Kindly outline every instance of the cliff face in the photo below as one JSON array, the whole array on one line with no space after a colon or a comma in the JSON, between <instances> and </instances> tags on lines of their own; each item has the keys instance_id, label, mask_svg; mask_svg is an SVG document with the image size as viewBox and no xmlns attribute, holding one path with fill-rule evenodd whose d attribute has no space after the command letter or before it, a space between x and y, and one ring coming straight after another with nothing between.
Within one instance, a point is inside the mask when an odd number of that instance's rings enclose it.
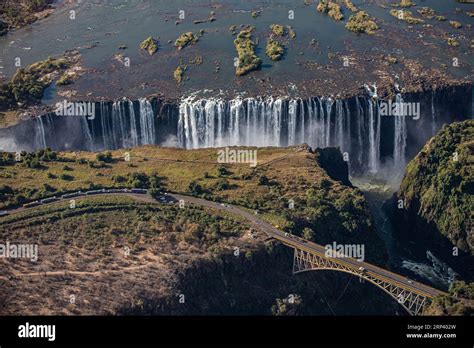
<instances>
[{"instance_id":1,"label":"cliff face","mask_svg":"<svg viewBox=\"0 0 474 348\"><path fill-rule=\"evenodd\" d=\"M268 243L259 243L259 248L250 253L236 257L232 252L216 255L211 259L201 259L188 267L177 271L177 279L166 293L159 296L151 289L142 289L130 304L118 309L118 313L128 315L362 315L406 315L404 311L395 301L382 291L368 282L362 283L354 277L340 272L322 271L313 271L292 275L293 250L275 242ZM179 303L173 294L186 294L185 303Z\"/></svg>"},{"instance_id":2,"label":"cliff face","mask_svg":"<svg viewBox=\"0 0 474 348\"><path fill-rule=\"evenodd\" d=\"M473 237L470 213L472 206L472 195L474 191L473 173L474 133L474 120L468 120L463 122L455 123L445 127L427 143L417 156L408 164L406 172L397 195L395 211L406 232L417 234L421 237L428 237L433 234L443 236L462 251L472 254L473 250ZM404 206L400 209L402 200Z\"/></svg>"},{"instance_id":3,"label":"cliff face","mask_svg":"<svg viewBox=\"0 0 474 348\"><path fill-rule=\"evenodd\" d=\"M323 168L332 179L340 182L345 185L352 186L349 180L349 173L348 162L344 161L343 156L340 151L336 148L318 148L317 151L318 156L317 159L318 164Z\"/></svg>"}]
</instances>

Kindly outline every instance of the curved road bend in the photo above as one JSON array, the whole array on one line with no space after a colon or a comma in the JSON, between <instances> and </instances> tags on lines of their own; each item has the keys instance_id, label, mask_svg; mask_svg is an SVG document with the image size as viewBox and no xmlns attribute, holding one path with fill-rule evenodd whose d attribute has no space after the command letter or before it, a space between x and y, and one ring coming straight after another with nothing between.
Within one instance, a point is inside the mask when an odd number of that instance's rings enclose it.
<instances>
[{"instance_id":1,"label":"curved road bend","mask_svg":"<svg viewBox=\"0 0 474 348\"><path fill-rule=\"evenodd\" d=\"M324 246L311 242L290 234L285 233L254 215L242 209L232 205L215 202L199 198L177 194L168 194L162 197L167 197L177 201L181 200L199 206L207 207L222 210L241 217L245 218L255 229L263 231L264 233L288 246L309 252L318 256L326 258L325 254L326 250ZM362 262L352 258L337 256L330 258L341 264L351 268L357 272L360 267L364 268L368 274L391 283L399 287L430 298L446 293L415 281L409 280L405 277L376 266L366 262ZM104 193L98 195L119 196L124 196L132 198L136 200L152 203L159 203L149 195L132 193ZM19 208L7 211L10 214L15 214L32 208ZM57 200L43 205L51 204L63 201L68 201L69 199L60 198ZM85 198L94 196L81 196L73 198L78 201Z\"/></svg>"}]
</instances>

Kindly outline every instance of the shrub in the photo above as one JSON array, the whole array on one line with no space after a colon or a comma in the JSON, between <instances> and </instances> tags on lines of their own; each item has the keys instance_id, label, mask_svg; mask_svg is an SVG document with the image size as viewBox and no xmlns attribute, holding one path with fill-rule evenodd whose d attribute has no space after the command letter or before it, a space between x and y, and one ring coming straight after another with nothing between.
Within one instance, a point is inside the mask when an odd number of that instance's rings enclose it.
<instances>
[{"instance_id":1,"label":"shrub","mask_svg":"<svg viewBox=\"0 0 474 348\"><path fill-rule=\"evenodd\" d=\"M127 181L127 180L124 176L118 175L114 176L113 177L113 181L116 183L123 183Z\"/></svg>"},{"instance_id":2,"label":"shrub","mask_svg":"<svg viewBox=\"0 0 474 348\"><path fill-rule=\"evenodd\" d=\"M271 60L275 61L280 60L284 53L284 49L282 45L278 42L274 40L270 39L267 42L266 49L265 51L267 55Z\"/></svg>"},{"instance_id":3,"label":"shrub","mask_svg":"<svg viewBox=\"0 0 474 348\"><path fill-rule=\"evenodd\" d=\"M269 179L264 175L263 175L259 177L259 185L268 185L269 183Z\"/></svg>"},{"instance_id":4,"label":"shrub","mask_svg":"<svg viewBox=\"0 0 474 348\"><path fill-rule=\"evenodd\" d=\"M101 161L107 163L111 163L113 162L113 158L111 152L107 152L105 153L99 153L96 155L96 159L97 161Z\"/></svg>"},{"instance_id":5,"label":"shrub","mask_svg":"<svg viewBox=\"0 0 474 348\"><path fill-rule=\"evenodd\" d=\"M220 177L226 176L230 174L230 172L223 166L221 165L217 167L217 175Z\"/></svg>"},{"instance_id":6,"label":"shrub","mask_svg":"<svg viewBox=\"0 0 474 348\"><path fill-rule=\"evenodd\" d=\"M252 36L252 28L248 29L242 30L234 41L234 45L237 51L238 55L238 64L236 68L236 75L239 76L244 75L252 70L256 70L260 68L262 62L260 58L256 56L254 49L255 43L251 40Z\"/></svg>"},{"instance_id":7,"label":"shrub","mask_svg":"<svg viewBox=\"0 0 474 348\"><path fill-rule=\"evenodd\" d=\"M147 51L150 55L152 55L157 52L158 48L158 40L155 39L151 36L149 36L149 37L140 43L140 48Z\"/></svg>"},{"instance_id":8,"label":"shrub","mask_svg":"<svg viewBox=\"0 0 474 348\"><path fill-rule=\"evenodd\" d=\"M72 175L66 174L61 174L59 178L62 180L69 181L75 180L74 179L74 177Z\"/></svg>"},{"instance_id":9,"label":"shrub","mask_svg":"<svg viewBox=\"0 0 474 348\"><path fill-rule=\"evenodd\" d=\"M195 195L199 195L203 193L204 193L204 191L202 187L195 181L191 181L188 187L188 191L193 194Z\"/></svg>"},{"instance_id":10,"label":"shrub","mask_svg":"<svg viewBox=\"0 0 474 348\"><path fill-rule=\"evenodd\" d=\"M149 186L149 179L147 175L143 173L139 172L137 172L129 174L128 183L131 187L136 188L148 188Z\"/></svg>"}]
</instances>

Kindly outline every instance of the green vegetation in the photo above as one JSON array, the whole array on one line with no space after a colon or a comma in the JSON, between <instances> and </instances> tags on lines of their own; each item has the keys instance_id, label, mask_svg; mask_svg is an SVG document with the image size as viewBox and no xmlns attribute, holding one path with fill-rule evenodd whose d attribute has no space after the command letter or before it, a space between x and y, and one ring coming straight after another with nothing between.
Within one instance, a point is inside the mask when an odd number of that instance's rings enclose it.
<instances>
[{"instance_id":1,"label":"green vegetation","mask_svg":"<svg viewBox=\"0 0 474 348\"><path fill-rule=\"evenodd\" d=\"M419 18L413 17L412 12L407 10L398 10L392 9L391 11L390 9L390 14L395 17L408 23L409 24L419 24L424 23L424 20L423 20Z\"/></svg>"},{"instance_id":2,"label":"green vegetation","mask_svg":"<svg viewBox=\"0 0 474 348\"><path fill-rule=\"evenodd\" d=\"M255 18L259 17L261 15L261 11L252 11L251 14L252 17Z\"/></svg>"},{"instance_id":3,"label":"green vegetation","mask_svg":"<svg viewBox=\"0 0 474 348\"><path fill-rule=\"evenodd\" d=\"M156 53L158 49L158 40L153 38L154 37L150 36L149 37L140 43L140 49L146 50L150 55L152 55Z\"/></svg>"},{"instance_id":4,"label":"green vegetation","mask_svg":"<svg viewBox=\"0 0 474 348\"><path fill-rule=\"evenodd\" d=\"M447 41L448 45L455 47L461 46L460 45L460 44L456 39L452 38L448 38Z\"/></svg>"},{"instance_id":5,"label":"green vegetation","mask_svg":"<svg viewBox=\"0 0 474 348\"><path fill-rule=\"evenodd\" d=\"M286 29L283 25L275 24L271 24L270 26L271 32L272 30L273 35L278 36L285 36L286 34Z\"/></svg>"},{"instance_id":6,"label":"green vegetation","mask_svg":"<svg viewBox=\"0 0 474 348\"><path fill-rule=\"evenodd\" d=\"M266 50L265 51L267 55L271 60L275 61L280 60L284 53L284 49L282 45L279 42L272 39L267 40Z\"/></svg>"},{"instance_id":7,"label":"green vegetation","mask_svg":"<svg viewBox=\"0 0 474 348\"><path fill-rule=\"evenodd\" d=\"M0 36L1 36L5 35L8 31L8 25L1 20L0 21Z\"/></svg>"},{"instance_id":8,"label":"green vegetation","mask_svg":"<svg viewBox=\"0 0 474 348\"><path fill-rule=\"evenodd\" d=\"M186 71L187 67L186 65L182 66L180 64L175 70L173 74L174 78L177 82L179 85L183 80L184 72Z\"/></svg>"},{"instance_id":9,"label":"green vegetation","mask_svg":"<svg viewBox=\"0 0 474 348\"><path fill-rule=\"evenodd\" d=\"M326 14L330 17L337 21L343 20L344 16L341 11L341 6L338 4L330 0L320 0L318 5L317 6L317 11Z\"/></svg>"},{"instance_id":10,"label":"green vegetation","mask_svg":"<svg viewBox=\"0 0 474 348\"><path fill-rule=\"evenodd\" d=\"M374 20L370 18L370 16L364 11L359 11L353 15L351 15L345 27L349 30L357 33L361 33L374 34L378 27Z\"/></svg>"},{"instance_id":11,"label":"green vegetation","mask_svg":"<svg viewBox=\"0 0 474 348\"><path fill-rule=\"evenodd\" d=\"M48 9L53 0L24 0L20 1L0 1L0 36L7 33L8 28L20 28L36 21L38 18L35 14L41 11Z\"/></svg>"},{"instance_id":12,"label":"green vegetation","mask_svg":"<svg viewBox=\"0 0 474 348\"><path fill-rule=\"evenodd\" d=\"M55 58L50 57L47 59L33 64L23 69L18 69L10 81L6 84L0 86L0 105L7 108L10 107L15 107L17 103L34 103L39 101L43 96L43 92L51 83L58 72L69 68L71 64L69 60L63 57L55 59Z\"/></svg>"},{"instance_id":13,"label":"green vegetation","mask_svg":"<svg viewBox=\"0 0 474 348\"><path fill-rule=\"evenodd\" d=\"M290 38L292 39L296 38L296 33L292 26L287 26L287 27L289 34Z\"/></svg>"},{"instance_id":14,"label":"green vegetation","mask_svg":"<svg viewBox=\"0 0 474 348\"><path fill-rule=\"evenodd\" d=\"M451 284L448 295L443 295L435 297L430 305L423 310L423 315L436 315L451 316L455 315L472 316L474 313L474 283L467 284L463 281L456 281Z\"/></svg>"},{"instance_id":15,"label":"green vegetation","mask_svg":"<svg viewBox=\"0 0 474 348\"><path fill-rule=\"evenodd\" d=\"M412 218L419 218L434 226L439 233L451 241L453 245L464 251L473 253L474 247L474 242L470 224L472 205L472 193L474 189L474 168L472 164L474 156L474 121L468 120L463 122L455 123L446 126L433 138L428 142L420 152L408 165L397 196L405 201L405 212Z\"/></svg>"},{"instance_id":16,"label":"green vegetation","mask_svg":"<svg viewBox=\"0 0 474 348\"><path fill-rule=\"evenodd\" d=\"M180 50L189 45L195 44L198 40L198 37L196 36L191 32L187 32L182 34L181 34L175 42L175 46Z\"/></svg>"},{"instance_id":17,"label":"green vegetation","mask_svg":"<svg viewBox=\"0 0 474 348\"><path fill-rule=\"evenodd\" d=\"M400 0L400 2L397 6L403 7L407 8L405 7L411 7L417 5L410 0Z\"/></svg>"},{"instance_id":18,"label":"green vegetation","mask_svg":"<svg viewBox=\"0 0 474 348\"><path fill-rule=\"evenodd\" d=\"M235 25L233 25L229 27L229 31L230 31L232 35L236 35L237 34L236 29L237 31L237 26Z\"/></svg>"},{"instance_id":19,"label":"green vegetation","mask_svg":"<svg viewBox=\"0 0 474 348\"><path fill-rule=\"evenodd\" d=\"M29 236L49 245L63 255L62 260L71 258L76 252L81 252L81 258L87 262L81 268L73 262L71 271L77 266L80 271L93 270L99 264L111 270L125 260L113 255L110 250L118 246L127 246L137 252L143 248L148 249L167 236L192 246L209 248L214 246L227 244L227 238L234 238L244 233L248 228L242 221L237 222L230 216L198 207L190 207L183 209L173 206L137 201L127 197L78 197L75 209L70 209L68 202L60 202L10 216L0 220L0 227L11 235L18 233L28 233ZM50 272L64 267L62 261L58 264L54 264Z\"/></svg>"},{"instance_id":20,"label":"green vegetation","mask_svg":"<svg viewBox=\"0 0 474 348\"><path fill-rule=\"evenodd\" d=\"M353 4L351 0L343 0L343 4L351 11L355 13L359 11L359 9Z\"/></svg>"},{"instance_id":21,"label":"green vegetation","mask_svg":"<svg viewBox=\"0 0 474 348\"><path fill-rule=\"evenodd\" d=\"M96 160L102 162L108 163L112 163L113 162L112 153L109 151L105 153L98 153L96 156Z\"/></svg>"},{"instance_id":22,"label":"green vegetation","mask_svg":"<svg viewBox=\"0 0 474 348\"><path fill-rule=\"evenodd\" d=\"M372 249L366 253L377 263L384 263L384 245L375 235L368 207L362 193L357 189L344 185L341 181L347 174L342 172L347 166L346 162L341 163L341 156L331 159L331 152L320 152L298 151L294 148L258 148L259 165L255 169L243 164L227 165L218 163L216 149L180 150L146 146L131 150L131 162L123 161L123 151L115 151L100 153L74 152L57 154L50 152L27 155L32 158L29 165L14 161L13 154L4 154L0 171L3 186L0 209L49 196L53 187L56 196L69 192L86 191L90 189L134 187L188 193L210 200L230 203L253 210L258 210L261 216L286 231L300 235L308 228L314 231L314 240L324 245L335 240L341 243L348 242L366 243ZM289 199L294 201L296 209L288 209ZM48 187L38 188L38 182L45 183ZM327 169L323 169L318 163L322 163ZM72 174L73 178L61 176ZM327 170L335 179L329 176Z\"/></svg>"},{"instance_id":23,"label":"green vegetation","mask_svg":"<svg viewBox=\"0 0 474 348\"><path fill-rule=\"evenodd\" d=\"M56 82L56 83L58 86L62 86L72 84L74 80L71 75L67 73L63 73L60 77Z\"/></svg>"},{"instance_id":24,"label":"green vegetation","mask_svg":"<svg viewBox=\"0 0 474 348\"><path fill-rule=\"evenodd\" d=\"M462 27L462 24L460 22L456 21L449 21L449 24L453 27L458 29Z\"/></svg>"},{"instance_id":25,"label":"green vegetation","mask_svg":"<svg viewBox=\"0 0 474 348\"><path fill-rule=\"evenodd\" d=\"M196 56L196 57L190 60L189 63L195 65L201 65L203 62L203 57L201 56Z\"/></svg>"},{"instance_id":26,"label":"green vegetation","mask_svg":"<svg viewBox=\"0 0 474 348\"><path fill-rule=\"evenodd\" d=\"M239 33L234 41L234 45L237 51L238 55L238 63L236 67L236 75L240 76L244 75L253 70L258 70L261 66L261 59L257 57L254 50L255 48L255 44L252 40L252 33L253 27L243 30Z\"/></svg>"},{"instance_id":27,"label":"green vegetation","mask_svg":"<svg viewBox=\"0 0 474 348\"><path fill-rule=\"evenodd\" d=\"M422 7L416 11L424 17L429 19L433 19L436 15L436 13L432 8L428 7Z\"/></svg>"}]
</instances>

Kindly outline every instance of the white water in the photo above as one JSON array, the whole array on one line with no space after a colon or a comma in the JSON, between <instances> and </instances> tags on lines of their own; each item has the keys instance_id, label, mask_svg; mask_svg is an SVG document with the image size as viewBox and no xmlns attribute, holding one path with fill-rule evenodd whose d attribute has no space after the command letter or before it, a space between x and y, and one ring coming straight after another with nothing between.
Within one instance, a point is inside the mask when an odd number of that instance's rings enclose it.
<instances>
[{"instance_id":1,"label":"white water","mask_svg":"<svg viewBox=\"0 0 474 348\"><path fill-rule=\"evenodd\" d=\"M155 130L154 115L151 104L147 99L139 99L140 111L140 122L141 138L142 142L141 145L151 144L155 144L156 139L155 138Z\"/></svg>"},{"instance_id":2,"label":"white water","mask_svg":"<svg viewBox=\"0 0 474 348\"><path fill-rule=\"evenodd\" d=\"M176 117L172 113L165 132L161 128L160 114L154 110L149 100L143 98L134 103L128 100L123 100L112 103L100 102L97 106L95 119L68 120L64 117L65 122L76 122L78 130L77 138L81 139L81 147L94 151L132 147L149 144L163 144L169 135L175 138L178 146L187 149L244 145L245 146L286 146L306 143L313 148L335 146L348 153L351 165L375 173L379 172L381 167L381 120L379 102L372 98L357 97L352 101L322 97L306 99L296 98L245 98L239 97L229 100L217 98L201 99L189 96L180 102ZM394 117L394 135L385 134L384 143L393 142L393 154L384 153L384 157L392 155L397 167L402 167L406 162L407 132L405 117ZM56 118L47 115L38 118L35 124L35 148L42 148L56 144L54 137ZM402 102L402 97L397 95L397 101ZM77 140L71 146L77 147Z\"/></svg>"},{"instance_id":3,"label":"white water","mask_svg":"<svg viewBox=\"0 0 474 348\"><path fill-rule=\"evenodd\" d=\"M409 260L404 260L402 263L402 267L411 271L421 277L429 280L434 283L446 286L448 286L457 278L457 273L445 263L436 257L431 251L427 250L426 253L426 262L417 262Z\"/></svg>"},{"instance_id":4,"label":"white water","mask_svg":"<svg viewBox=\"0 0 474 348\"><path fill-rule=\"evenodd\" d=\"M394 116L394 164L397 166L404 166L406 161L405 159L406 145L407 134L406 119L405 115L401 115L399 116ZM402 97L399 93L396 97L396 101L400 106L404 102Z\"/></svg>"},{"instance_id":5,"label":"white water","mask_svg":"<svg viewBox=\"0 0 474 348\"><path fill-rule=\"evenodd\" d=\"M179 109L178 134L178 142L182 147L189 148L242 145L265 146L282 146L299 144L305 142L311 145L320 147L333 146L348 147L349 142L346 138L350 122L345 118L349 118L348 106L341 100L324 99L318 98L308 100L296 99L288 100L270 97L265 99L241 98L232 99L228 102L214 99L197 99L189 98L182 100ZM331 121L333 116L337 124L337 131ZM337 106L335 114L333 108L334 102Z\"/></svg>"},{"instance_id":6,"label":"white water","mask_svg":"<svg viewBox=\"0 0 474 348\"><path fill-rule=\"evenodd\" d=\"M375 108L374 103L371 98L368 100L369 106L369 165L368 165L370 173L375 173L378 171L379 157L379 148L380 144L378 142L379 137L377 131L379 128L379 122L376 122L376 120L374 108Z\"/></svg>"}]
</instances>

